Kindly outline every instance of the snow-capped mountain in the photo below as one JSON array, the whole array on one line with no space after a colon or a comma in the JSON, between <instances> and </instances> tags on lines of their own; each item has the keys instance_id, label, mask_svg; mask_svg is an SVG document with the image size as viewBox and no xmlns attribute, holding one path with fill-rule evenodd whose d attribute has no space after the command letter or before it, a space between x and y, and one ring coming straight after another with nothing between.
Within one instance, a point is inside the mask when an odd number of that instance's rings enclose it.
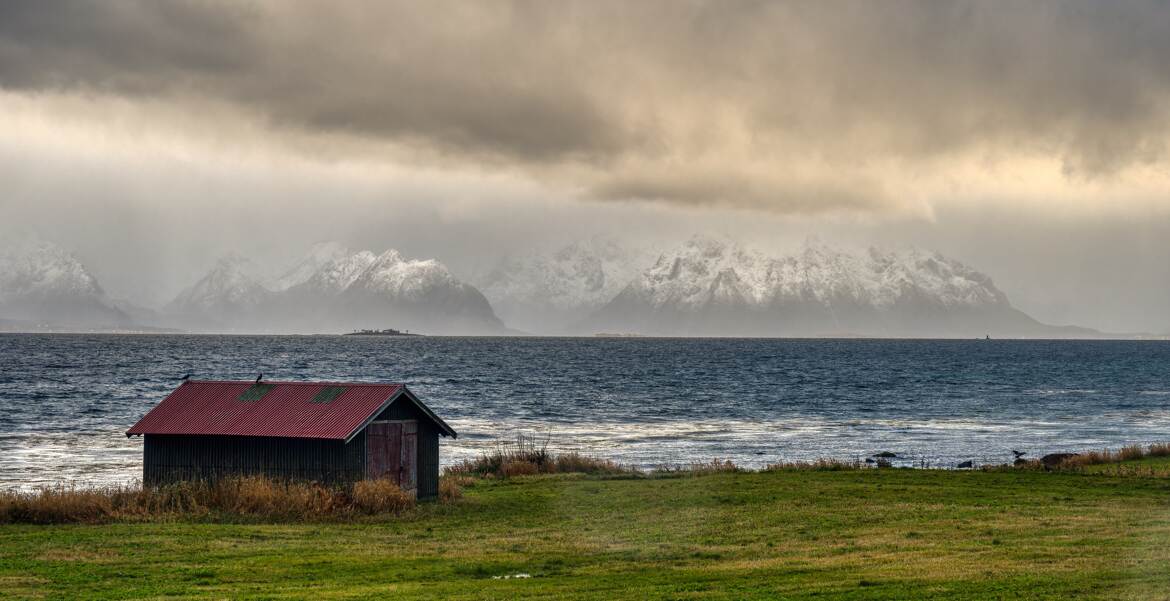
<instances>
[{"instance_id":1,"label":"snow-capped mountain","mask_svg":"<svg viewBox=\"0 0 1170 601\"><path fill-rule=\"evenodd\" d=\"M221 260L211 272L183 293L169 307L171 313L181 318L186 326L197 329L304 333L391 328L438 334L497 334L506 331L486 299L473 287L456 279L442 263L434 260L409 260L393 249L378 255L368 251L350 252L337 243L316 244L304 258L267 287L247 267L247 262L234 257Z\"/></svg>"},{"instance_id":2,"label":"snow-capped mountain","mask_svg":"<svg viewBox=\"0 0 1170 601\"><path fill-rule=\"evenodd\" d=\"M422 299L429 291L439 288L464 286L448 270L443 264L435 260L407 260L398 251L391 249L378 256L368 263L346 287L347 291L360 291L367 294L382 295L406 299ZM369 259L363 255L359 261L363 263Z\"/></svg>"},{"instance_id":3,"label":"snow-capped mountain","mask_svg":"<svg viewBox=\"0 0 1170 601\"><path fill-rule=\"evenodd\" d=\"M303 293L307 292L328 295L337 295L345 291L377 261L378 255L368 251L361 251L356 253L343 255L329 262L323 264L295 289Z\"/></svg>"},{"instance_id":4,"label":"snow-capped mountain","mask_svg":"<svg viewBox=\"0 0 1170 601\"><path fill-rule=\"evenodd\" d=\"M55 244L40 240L25 240L0 250L0 319L31 323L60 328L118 328L128 326L131 320L106 294L96 279L76 257Z\"/></svg>"},{"instance_id":5,"label":"snow-capped mountain","mask_svg":"<svg viewBox=\"0 0 1170 601\"><path fill-rule=\"evenodd\" d=\"M694 238L675 250L664 254L583 324L585 329L667 335L768 336L820 336L843 335L910 337L1031 336L1084 335L1090 331L1046 326L1015 309L989 277L940 254L915 249L891 250L872 249L856 255L818 243L807 243L801 252L791 256L773 257L718 240Z\"/></svg>"},{"instance_id":6,"label":"snow-capped mountain","mask_svg":"<svg viewBox=\"0 0 1170 601\"><path fill-rule=\"evenodd\" d=\"M574 242L551 253L534 252L526 255L506 257L491 270L476 278L476 282L506 323L523 330L536 333L560 333L609 302L653 260L653 256L646 250L626 246L608 238L594 237L586 240Z\"/></svg>"},{"instance_id":7,"label":"snow-capped mountain","mask_svg":"<svg viewBox=\"0 0 1170 601\"><path fill-rule=\"evenodd\" d=\"M305 282L321 271L325 266L348 257L351 253L342 243L331 241L315 243L306 255L271 283L270 288L275 291L282 291Z\"/></svg>"},{"instance_id":8,"label":"snow-capped mountain","mask_svg":"<svg viewBox=\"0 0 1170 601\"><path fill-rule=\"evenodd\" d=\"M260 279L253 274L254 267L248 259L235 255L230 255L220 259L207 274L183 291L165 308L165 312L175 317L184 327L222 329L247 328L250 321L256 318L261 307L274 293L260 283Z\"/></svg>"},{"instance_id":9,"label":"snow-capped mountain","mask_svg":"<svg viewBox=\"0 0 1170 601\"><path fill-rule=\"evenodd\" d=\"M384 323L387 319L411 329L435 333L498 334L504 331L503 323L497 318L489 302L478 289L455 278L445 265L435 260L409 260L395 250L389 250L373 259L342 292L341 296L350 312L348 323L357 328L379 319ZM344 264L340 272L347 277L352 273L349 269L368 260L364 255Z\"/></svg>"}]
</instances>

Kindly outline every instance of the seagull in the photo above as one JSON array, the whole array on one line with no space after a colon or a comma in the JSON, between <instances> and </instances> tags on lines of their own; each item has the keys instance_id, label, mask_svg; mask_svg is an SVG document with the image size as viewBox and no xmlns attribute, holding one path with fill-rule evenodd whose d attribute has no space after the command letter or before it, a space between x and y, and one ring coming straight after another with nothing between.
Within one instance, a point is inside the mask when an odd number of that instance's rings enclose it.
<instances>
[{"instance_id":1,"label":"seagull","mask_svg":"<svg viewBox=\"0 0 1170 601\"><path fill-rule=\"evenodd\" d=\"M181 381L185 382L189 380L192 376L193 374L188 373L181 378Z\"/></svg>"},{"instance_id":2,"label":"seagull","mask_svg":"<svg viewBox=\"0 0 1170 601\"><path fill-rule=\"evenodd\" d=\"M1011 450L1011 451L1017 460L1026 454L1026 452L1022 452L1017 450Z\"/></svg>"},{"instance_id":3,"label":"seagull","mask_svg":"<svg viewBox=\"0 0 1170 601\"><path fill-rule=\"evenodd\" d=\"M264 374L261 372L257 377L255 381L255 384L260 384Z\"/></svg>"}]
</instances>

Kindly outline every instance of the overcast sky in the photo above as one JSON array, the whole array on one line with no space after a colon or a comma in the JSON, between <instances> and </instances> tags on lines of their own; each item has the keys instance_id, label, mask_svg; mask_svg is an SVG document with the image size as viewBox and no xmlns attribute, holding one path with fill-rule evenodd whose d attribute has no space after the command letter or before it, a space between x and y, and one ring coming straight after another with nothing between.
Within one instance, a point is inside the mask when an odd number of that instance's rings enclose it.
<instances>
[{"instance_id":1,"label":"overcast sky","mask_svg":"<svg viewBox=\"0 0 1170 601\"><path fill-rule=\"evenodd\" d=\"M811 234L845 245L914 243L956 257L991 275L1016 304L1041 320L1121 331L1170 331L1170 7L1164 2L599 2L127 2L40 2L0 2L0 231L9 236L32 231L78 253L112 294L151 304L163 303L226 252L239 252L266 266L286 263L316 241L337 239L357 248L398 248L412 256L441 258L460 274L505 253L604 232L631 239L678 240L699 232L729 235L759 247L790 248Z\"/></svg>"}]
</instances>

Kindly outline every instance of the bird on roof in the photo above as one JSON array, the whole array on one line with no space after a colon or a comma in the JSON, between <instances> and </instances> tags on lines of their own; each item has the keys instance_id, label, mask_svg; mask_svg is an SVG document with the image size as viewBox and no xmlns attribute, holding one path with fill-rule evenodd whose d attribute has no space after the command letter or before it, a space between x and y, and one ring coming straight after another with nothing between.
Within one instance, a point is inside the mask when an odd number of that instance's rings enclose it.
<instances>
[{"instance_id":1,"label":"bird on roof","mask_svg":"<svg viewBox=\"0 0 1170 601\"><path fill-rule=\"evenodd\" d=\"M181 381L185 382L189 380L189 379L194 375L189 373L184 375L181 379Z\"/></svg>"},{"instance_id":2,"label":"bird on roof","mask_svg":"<svg viewBox=\"0 0 1170 601\"><path fill-rule=\"evenodd\" d=\"M260 384L264 374L261 372L257 377L255 381L255 384Z\"/></svg>"}]
</instances>

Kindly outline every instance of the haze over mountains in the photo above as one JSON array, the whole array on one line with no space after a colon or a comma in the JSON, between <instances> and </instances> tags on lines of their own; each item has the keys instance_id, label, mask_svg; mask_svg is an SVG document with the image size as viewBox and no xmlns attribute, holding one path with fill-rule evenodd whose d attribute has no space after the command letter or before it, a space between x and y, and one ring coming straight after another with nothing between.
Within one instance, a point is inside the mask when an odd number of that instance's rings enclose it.
<instances>
[{"instance_id":1,"label":"haze over mountains","mask_svg":"<svg viewBox=\"0 0 1170 601\"><path fill-rule=\"evenodd\" d=\"M433 260L411 260L392 249L377 255L369 251L350 252L338 243L326 243L315 246L301 262L266 286L245 258L231 257L221 260L211 271L182 293L164 310L168 316L189 329L207 331L251 331L300 333L343 332L356 329L391 327L434 334L490 335L508 333L481 292L455 278L443 264Z\"/></svg>"},{"instance_id":2,"label":"haze over mountains","mask_svg":"<svg viewBox=\"0 0 1170 601\"><path fill-rule=\"evenodd\" d=\"M0 250L0 329L38 329L42 323L66 329L113 328L130 326L132 319L105 292L94 277L77 258L59 247L45 241L23 240Z\"/></svg>"},{"instance_id":3,"label":"haze over mountains","mask_svg":"<svg viewBox=\"0 0 1170 601\"><path fill-rule=\"evenodd\" d=\"M166 327L196 332L336 333L368 328L395 328L429 334L494 335L513 333L591 335L598 332L677 336L1074 337L1096 337L1100 333L1084 328L1048 326L1015 309L991 278L953 259L920 249L845 251L813 241L791 256L772 256L723 240L698 237L658 252L597 238L574 242L552 252L508 257L465 283L436 259L408 259L392 248L383 252L352 251L336 241L317 244L286 270L267 274L243 256L227 255L157 312L110 299L87 268L71 254L46 241L12 248L0 253L0 319L5 329L120 330Z\"/></svg>"},{"instance_id":4,"label":"haze over mountains","mask_svg":"<svg viewBox=\"0 0 1170 601\"><path fill-rule=\"evenodd\" d=\"M525 331L547 333L573 333L582 320L609 302L654 261L655 254L647 249L630 247L604 237L593 237L588 239L574 242L552 252L531 252L524 255L503 257L495 267L473 279L491 302L497 313L509 325Z\"/></svg>"}]
</instances>

